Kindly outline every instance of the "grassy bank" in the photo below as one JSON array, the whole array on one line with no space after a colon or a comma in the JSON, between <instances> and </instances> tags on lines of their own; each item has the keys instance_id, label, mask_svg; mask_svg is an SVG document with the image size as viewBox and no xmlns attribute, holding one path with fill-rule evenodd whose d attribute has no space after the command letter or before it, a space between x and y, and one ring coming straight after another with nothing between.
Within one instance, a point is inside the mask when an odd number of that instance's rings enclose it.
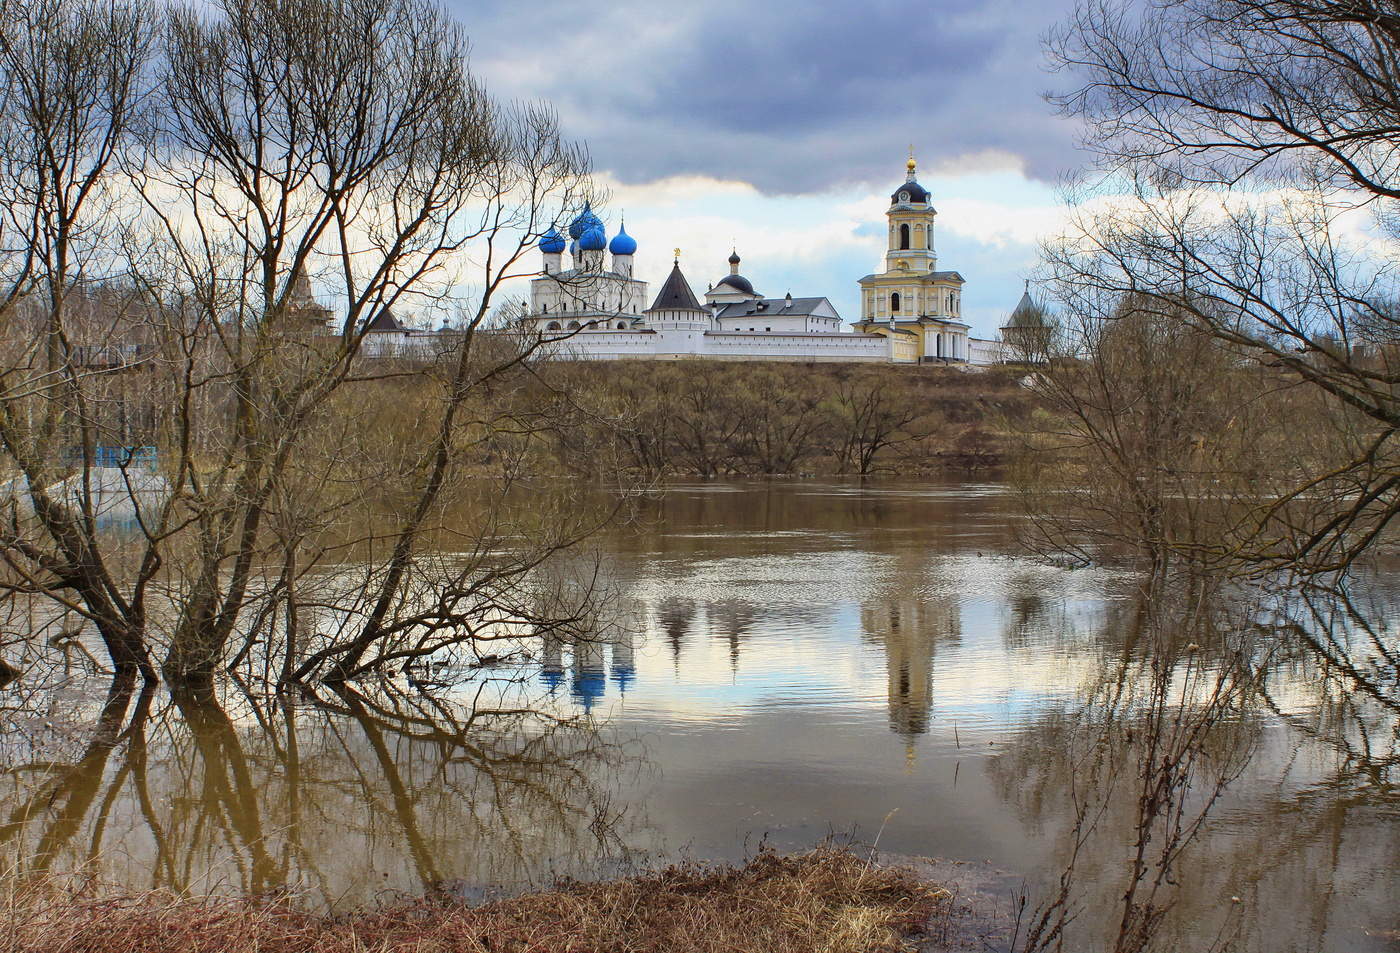
<instances>
[{"instance_id":1,"label":"grassy bank","mask_svg":"<svg viewBox=\"0 0 1400 953\"><path fill-rule=\"evenodd\" d=\"M976 372L942 366L638 361L553 365L543 376L572 405L587 408L590 414L570 416L558 405L552 416L573 423L555 430L557 457L579 469L620 469L702 476L829 474L922 474L948 469L976 469L1003 465L1015 447L1018 422L1034 411L1036 400L1020 382L1024 374L1000 367Z\"/></svg>"},{"instance_id":2,"label":"grassy bank","mask_svg":"<svg viewBox=\"0 0 1400 953\"><path fill-rule=\"evenodd\" d=\"M124 897L96 896L54 884L10 886L0 916L0 951L7 953L395 953L692 953L849 953L899 950L949 907L950 894L899 870L873 866L851 852L824 849L794 858L764 852L742 867L673 867L654 874L600 883L564 885L554 890L472 907L445 900L425 900L341 916L310 915L286 901L186 898L157 893Z\"/></svg>"}]
</instances>

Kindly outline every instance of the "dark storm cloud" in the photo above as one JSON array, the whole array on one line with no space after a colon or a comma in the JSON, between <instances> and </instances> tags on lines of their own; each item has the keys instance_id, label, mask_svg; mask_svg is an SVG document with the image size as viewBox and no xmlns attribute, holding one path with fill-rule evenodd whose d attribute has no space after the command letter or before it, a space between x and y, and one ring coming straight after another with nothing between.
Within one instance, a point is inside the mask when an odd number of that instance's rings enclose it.
<instances>
[{"instance_id":1,"label":"dark storm cloud","mask_svg":"<svg viewBox=\"0 0 1400 953\"><path fill-rule=\"evenodd\" d=\"M1041 65L1040 35L1063 13L1071 0L1039 4L998 0L947 0L937 3L831 0L755 5L728 0L671 6L623 0L595 10L554 0L528 4L456 0L455 10L474 38L474 66L498 93L548 99L558 107L570 132L588 141L599 166L632 183L685 172L743 179L770 193L808 192L855 182L883 182L899 174L906 147L913 140L925 165L957 162L995 150L1017 157L1032 176L1049 179L1076 163L1071 126L1054 117L1040 96L1049 81Z\"/></svg>"}]
</instances>

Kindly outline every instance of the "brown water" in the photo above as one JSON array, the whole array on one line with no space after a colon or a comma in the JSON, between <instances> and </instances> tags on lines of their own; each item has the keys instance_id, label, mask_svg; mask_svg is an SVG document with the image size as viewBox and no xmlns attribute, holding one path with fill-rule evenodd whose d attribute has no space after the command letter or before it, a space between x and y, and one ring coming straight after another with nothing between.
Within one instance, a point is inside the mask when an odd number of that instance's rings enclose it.
<instances>
[{"instance_id":1,"label":"brown water","mask_svg":"<svg viewBox=\"0 0 1400 953\"><path fill-rule=\"evenodd\" d=\"M558 873L593 876L678 857L739 859L762 843L801 850L834 833L897 853L968 861L969 878L1001 890L1006 908L1023 888L1032 906L1049 896L1076 843L1077 806L1090 805L1073 879L1074 949L1099 949L1117 928L1137 825L1144 730L1136 726L1155 670L1187 711L1227 658L1247 658L1254 673L1248 698L1208 725L1183 803L1186 818L1205 817L1161 898L1173 905L1159 933L1160 949L1204 950L1221 940L1243 950L1400 950L1400 823L1394 670L1356 645L1356 674L1379 691L1366 696L1311 650L1280 638L1279 607L1238 598L1215 615L1220 642L1180 649L1182 662L1153 670L1143 632L1172 630L1126 572L1055 569L1017 555L1015 506L993 485L826 484L805 482L677 485L636 524L598 542L621 626L603 643L530 642L524 657L477 673L441 672L431 696L402 684L359 695L326 693L283 707L229 688L219 708L157 696L122 704L94 731L102 699L83 687L26 699L16 686L0 693L0 857L29 871L91 864L125 886L254 892L291 887L312 902L344 906L440 888L470 895L547 881ZM1397 600L1385 577L1364 587L1367 620L1391 634ZM1090 783L1089 762L1120 764L1114 783ZM1205 799L1217 776L1230 779L1215 803ZM1331 628L1345 642L1355 625Z\"/></svg>"}]
</instances>

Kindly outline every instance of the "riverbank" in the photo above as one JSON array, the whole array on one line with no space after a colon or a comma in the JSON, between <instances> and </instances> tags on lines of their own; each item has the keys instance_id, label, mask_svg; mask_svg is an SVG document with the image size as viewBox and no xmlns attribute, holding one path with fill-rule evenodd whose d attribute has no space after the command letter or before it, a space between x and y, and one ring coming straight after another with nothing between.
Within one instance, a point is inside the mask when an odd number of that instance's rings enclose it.
<instances>
[{"instance_id":1,"label":"riverbank","mask_svg":"<svg viewBox=\"0 0 1400 953\"><path fill-rule=\"evenodd\" d=\"M960 367L679 361L590 363L551 366L542 374L549 387L529 389L529 414L562 422L551 431L552 460L575 472L639 471L652 474L707 477L777 475L918 475L985 470L1006 465L1020 446L1021 423L1035 411L1039 401L1023 384L1024 372L1009 368L965 369ZM570 405L587 412L568 414L554 395L568 394Z\"/></svg>"},{"instance_id":2,"label":"riverbank","mask_svg":"<svg viewBox=\"0 0 1400 953\"><path fill-rule=\"evenodd\" d=\"M906 949L954 914L952 894L905 869L877 866L850 850L820 849L797 857L764 852L740 867L675 866L656 873L598 883L567 883L549 891L473 906L440 897L395 904L378 910L331 916L301 912L290 898L235 900L152 893L139 896L110 897L60 884L10 886L0 899L5 905L0 944L2 953L302 953L427 953L758 953L868 953Z\"/></svg>"}]
</instances>

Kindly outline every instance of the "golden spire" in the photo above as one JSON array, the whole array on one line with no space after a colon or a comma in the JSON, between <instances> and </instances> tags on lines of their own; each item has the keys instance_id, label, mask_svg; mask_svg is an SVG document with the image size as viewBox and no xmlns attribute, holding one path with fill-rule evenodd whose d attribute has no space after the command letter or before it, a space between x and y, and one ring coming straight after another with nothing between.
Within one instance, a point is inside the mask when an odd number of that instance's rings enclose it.
<instances>
[{"instance_id":1,"label":"golden spire","mask_svg":"<svg viewBox=\"0 0 1400 953\"><path fill-rule=\"evenodd\" d=\"M681 249L678 247L674 249L675 264L676 263L678 264L679 257L681 256Z\"/></svg>"},{"instance_id":2,"label":"golden spire","mask_svg":"<svg viewBox=\"0 0 1400 953\"><path fill-rule=\"evenodd\" d=\"M913 143L911 143L909 150L909 157L907 163L907 170L912 173L916 170L916 162Z\"/></svg>"}]
</instances>

